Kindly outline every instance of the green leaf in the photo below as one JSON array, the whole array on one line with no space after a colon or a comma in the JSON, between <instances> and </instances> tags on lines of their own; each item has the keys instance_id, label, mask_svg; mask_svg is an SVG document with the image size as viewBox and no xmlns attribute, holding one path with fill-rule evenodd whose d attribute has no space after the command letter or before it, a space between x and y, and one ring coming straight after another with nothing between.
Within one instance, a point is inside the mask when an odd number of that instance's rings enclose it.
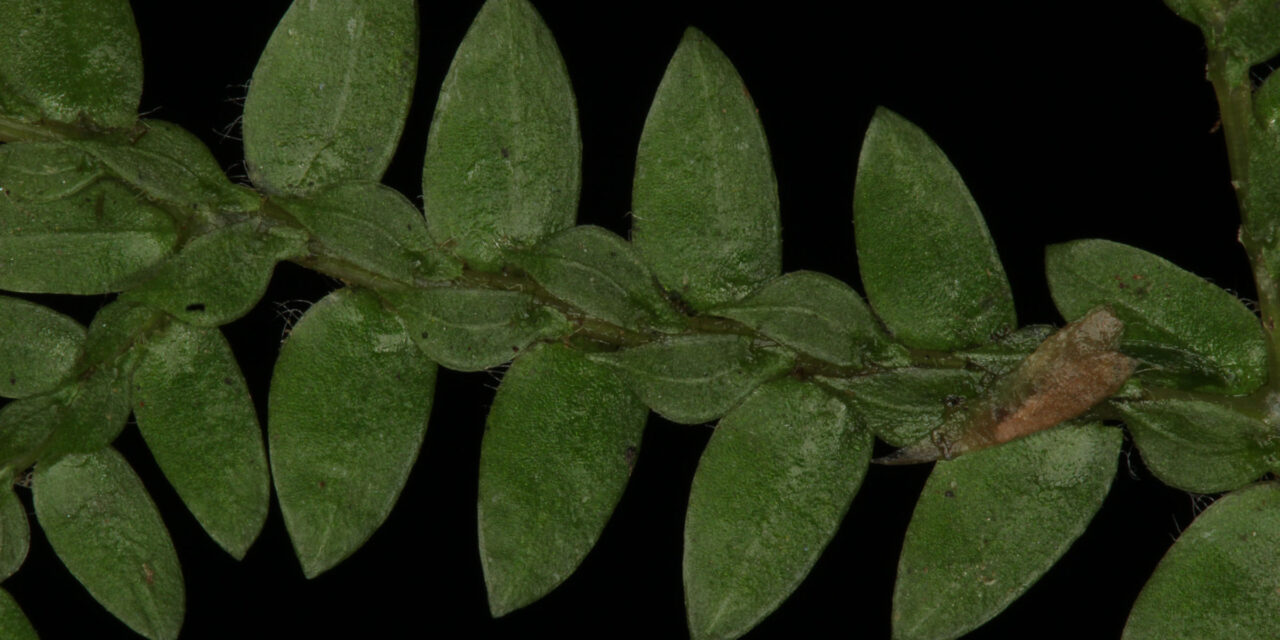
<instances>
[{"instance_id":1,"label":"green leaf","mask_svg":"<svg viewBox=\"0 0 1280 640\"><path fill-rule=\"evenodd\" d=\"M858 164L853 215L860 272L870 304L896 337L912 347L949 350L990 342L1017 327L1010 287L983 217L962 179L939 147L918 127L888 109L878 108L868 128Z\"/></svg>"},{"instance_id":2,"label":"green leaf","mask_svg":"<svg viewBox=\"0 0 1280 640\"><path fill-rule=\"evenodd\" d=\"M612 372L564 345L550 344L535 346L519 356L505 374L494 399L481 449L478 512L481 559L493 616L500 616L533 602L556 587L573 572L594 545L625 489L638 452L648 410Z\"/></svg>"},{"instance_id":3,"label":"green leaf","mask_svg":"<svg viewBox=\"0 0 1280 640\"><path fill-rule=\"evenodd\" d=\"M0 589L0 636L10 640L38 640L38 636L18 604L7 591Z\"/></svg>"},{"instance_id":4,"label":"green leaf","mask_svg":"<svg viewBox=\"0 0 1280 640\"><path fill-rule=\"evenodd\" d=\"M12 489L12 480L5 474L5 486L0 489L0 581L6 579L15 573L23 563L28 553L30 534L30 529L25 507ZM0 637L10 637L0 634ZM0 629L4 628L0 623Z\"/></svg>"},{"instance_id":5,"label":"green leaf","mask_svg":"<svg viewBox=\"0 0 1280 640\"><path fill-rule=\"evenodd\" d=\"M405 322L414 340L430 359L448 368L460 371L478 371L497 366L511 360L518 352L536 340L557 338L570 334L572 327L561 313L550 307L538 304L532 296L519 292L479 288L436 287L423 289L384 290L378 292Z\"/></svg>"},{"instance_id":6,"label":"green leaf","mask_svg":"<svg viewBox=\"0 0 1280 640\"><path fill-rule=\"evenodd\" d=\"M1280 7L1272 0L1165 0L1166 4L1178 15L1201 28L1210 49L1227 51L1239 58L1247 65L1260 64L1280 52Z\"/></svg>"},{"instance_id":7,"label":"green leaf","mask_svg":"<svg viewBox=\"0 0 1280 640\"><path fill-rule=\"evenodd\" d=\"M307 251L305 235L274 232L263 227L258 219L249 219L213 229L188 241L179 252L147 275L144 283L122 297L160 309L189 324L208 327L226 324L249 312L265 292L276 262L283 259L304 255Z\"/></svg>"},{"instance_id":8,"label":"green leaf","mask_svg":"<svg viewBox=\"0 0 1280 640\"><path fill-rule=\"evenodd\" d=\"M873 432L877 437L891 445L901 447L917 442L942 425L948 417L969 403L980 398L986 387L983 376L977 372L965 369L900 368L870 375L841 378L818 377L820 381L843 392L862 424Z\"/></svg>"},{"instance_id":9,"label":"green leaf","mask_svg":"<svg viewBox=\"0 0 1280 640\"><path fill-rule=\"evenodd\" d=\"M134 124L142 90L142 63L140 42L128 0L6 0L3 7L5 18L0 23L0 107L5 115L28 121L47 119L77 124L125 128Z\"/></svg>"},{"instance_id":10,"label":"green leaf","mask_svg":"<svg viewBox=\"0 0 1280 640\"><path fill-rule=\"evenodd\" d=\"M1237 297L1155 255L1130 246L1104 240L1081 240L1052 246L1047 248L1046 271L1053 300L1064 317L1071 321L1098 305L1110 305L1125 326L1122 349L1156 370L1139 375L1154 382L1230 394L1245 394L1261 386L1267 379L1266 339L1257 317Z\"/></svg>"},{"instance_id":11,"label":"green leaf","mask_svg":"<svg viewBox=\"0 0 1280 640\"><path fill-rule=\"evenodd\" d=\"M243 126L244 145L249 175L254 184L268 193L299 193L349 180L380 180L399 142L412 95L418 56L418 25L416 3L412 0L363 0L359 2L296 0L278 24L257 64L245 102Z\"/></svg>"},{"instance_id":12,"label":"green leaf","mask_svg":"<svg viewBox=\"0 0 1280 640\"><path fill-rule=\"evenodd\" d=\"M961 351L956 354L974 367L989 375L1000 376L1010 373L1029 355L1056 331L1052 325L1028 325L994 342L971 349Z\"/></svg>"},{"instance_id":13,"label":"green leaf","mask_svg":"<svg viewBox=\"0 0 1280 640\"><path fill-rule=\"evenodd\" d=\"M895 640L957 638L988 621L1019 597L1049 569L1084 530L1104 500L1115 473L1122 437L1120 430L1096 425L1063 425L999 446L937 463L924 488L907 531L898 570L893 607L893 636Z\"/></svg>"},{"instance_id":14,"label":"green leaf","mask_svg":"<svg viewBox=\"0 0 1280 640\"><path fill-rule=\"evenodd\" d=\"M9 475L24 471L35 459L35 453L52 434L57 425L56 418L59 408L71 391L65 388L56 392L12 401L0 408L0 468L7 468L5 473Z\"/></svg>"},{"instance_id":15,"label":"green leaf","mask_svg":"<svg viewBox=\"0 0 1280 640\"><path fill-rule=\"evenodd\" d=\"M699 424L719 418L735 406L754 389L768 380L786 372L792 367L792 359L779 351L757 348L749 337L723 334L697 334L664 338L638 347L588 355L591 359L613 367L649 407L667 419L681 424Z\"/></svg>"},{"instance_id":16,"label":"green leaf","mask_svg":"<svg viewBox=\"0 0 1280 640\"><path fill-rule=\"evenodd\" d=\"M97 294L121 290L127 282L168 255L178 241L171 218L163 210L139 200L129 189L117 183L102 180L55 200L38 202L24 201L18 193L10 194L7 186L0 184L0 289L32 293ZM0 149L19 146L11 143ZM87 169L89 176L98 170Z\"/></svg>"},{"instance_id":17,"label":"green leaf","mask_svg":"<svg viewBox=\"0 0 1280 640\"><path fill-rule=\"evenodd\" d=\"M192 513L214 540L236 559L241 559L264 525L268 510L270 493L267 461L254 406L232 351L219 330L174 323L150 339L133 374L132 403L138 427L158 465Z\"/></svg>"},{"instance_id":18,"label":"green leaf","mask_svg":"<svg viewBox=\"0 0 1280 640\"><path fill-rule=\"evenodd\" d=\"M407 284L412 284L416 278L452 279L461 274L460 265L444 256L435 246L427 232L423 216L411 202L396 190L374 182L349 182L320 190L306 197L275 197L272 202L282 207L323 245L326 253L374 273Z\"/></svg>"},{"instance_id":19,"label":"green leaf","mask_svg":"<svg viewBox=\"0 0 1280 640\"><path fill-rule=\"evenodd\" d=\"M82 354L86 332L84 327L71 318L38 304L7 296L0 296L0 325L5 329L0 334L0 397L21 398L52 390L68 377Z\"/></svg>"},{"instance_id":20,"label":"green leaf","mask_svg":"<svg viewBox=\"0 0 1280 640\"><path fill-rule=\"evenodd\" d=\"M785 600L802 581L834 534L858 489L868 464L872 443L870 434L855 426L855 416L846 405L814 385L784 378L763 385L721 420L702 455L693 480L685 526L684 581L691 636L696 639L736 638L746 633Z\"/></svg>"},{"instance_id":21,"label":"green leaf","mask_svg":"<svg viewBox=\"0 0 1280 640\"><path fill-rule=\"evenodd\" d=\"M37 518L49 542L66 567L106 609L139 634L155 640L177 638L184 615L184 583L176 552L157 508L128 462L113 449L107 448L91 454L70 456L52 465L38 464L32 487Z\"/></svg>"},{"instance_id":22,"label":"green leaf","mask_svg":"<svg viewBox=\"0 0 1280 640\"><path fill-rule=\"evenodd\" d=\"M510 256L513 263L554 296L582 310L585 314L628 329L640 331L654 328L667 329L679 327L682 323L680 316L663 297L654 277L627 241L603 228L587 225L573 227L553 236L527 252L514 253Z\"/></svg>"},{"instance_id":23,"label":"green leaf","mask_svg":"<svg viewBox=\"0 0 1280 640\"><path fill-rule=\"evenodd\" d=\"M386 311L374 294L347 288L333 292L312 306L293 328L276 363L270 388L268 425L271 469L284 520L305 575L310 579L332 567L362 546L390 513L409 474L425 434L437 368L416 349L400 320Z\"/></svg>"},{"instance_id":24,"label":"green leaf","mask_svg":"<svg viewBox=\"0 0 1280 640\"><path fill-rule=\"evenodd\" d=\"M1206 494L1237 489L1259 478L1270 468L1280 468L1280 436L1262 422L1217 403L1191 399L1159 399L1146 401L1114 403L1123 417L1147 467L1164 483L1183 490Z\"/></svg>"},{"instance_id":25,"label":"green leaf","mask_svg":"<svg viewBox=\"0 0 1280 640\"><path fill-rule=\"evenodd\" d=\"M531 245L558 231L574 225L581 182L581 146L573 88L553 36L528 0L489 0L484 4L459 47L442 86L428 138L423 175L424 207L430 233L439 244L448 245L473 268L496 271L508 249Z\"/></svg>"},{"instance_id":26,"label":"green leaf","mask_svg":"<svg viewBox=\"0 0 1280 640\"><path fill-rule=\"evenodd\" d=\"M1137 599L1123 633L1123 640L1163 640L1171 638L1194 638L1198 640L1226 640L1273 637L1280 626L1280 484L1271 482L1258 484L1222 497L1202 513L1184 532L1163 558Z\"/></svg>"},{"instance_id":27,"label":"green leaf","mask_svg":"<svg viewBox=\"0 0 1280 640\"><path fill-rule=\"evenodd\" d=\"M122 364L112 363L101 367L92 374L60 394L56 402L45 406L43 411L32 419L38 424L43 423L50 426L44 428L50 433L40 460L53 461L67 454L96 452L115 440L125 426L130 412L129 399L129 372Z\"/></svg>"},{"instance_id":28,"label":"green leaf","mask_svg":"<svg viewBox=\"0 0 1280 640\"><path fill-rule=\"evenodd\" d=\"M781 276L767 283L740 301L711 309L708 313L736 320L801 353L841 366L860 366L868 356L887 348L888 339L859 295L843 282L824 274L808 271L796 271Z\"/></svg>"},{"instance_id":29,"label":"green leaf","mask_svg":"<svg viewBox=\"0 0 1280 640\"><path fill-rule=\"evenodd\" d=\"M87 154L67 144L59 142L17 142L0 145L0 187L4 188L3 195L22 202L45 203L70 197L92 185L106 174L96 161Z\"/></svg>"},{"instance_id":30,"label":"green leaf","mask_svg":"<svg viewBox=\"0 0 1280 640\"><path fill-rule=\"evenodd\" d=\"M745 85L726 55L702 33L689 27L668 66L649 111L640 140L632 195L633 217L632 242L662 283L699 310L739 299L781 272L779 207L776 182L762 125Z\"/></svg>"},{"instance_id":31,"label":"green leaf","mask_svg":"<svg viewBox=\"0 0 1280 640\"><path fill-rule=\"evenodd\" d=\"M94 157L117 177L155 200L171 203L187 209L206 209L225 212L235 212L257 210L260 198L251 191L230 182L207 147L198 138L176 124L155 120L142 120L139 124L140 133L128 145L112 139L73 140L66 143Z\"/></svg>"}]
</instances>

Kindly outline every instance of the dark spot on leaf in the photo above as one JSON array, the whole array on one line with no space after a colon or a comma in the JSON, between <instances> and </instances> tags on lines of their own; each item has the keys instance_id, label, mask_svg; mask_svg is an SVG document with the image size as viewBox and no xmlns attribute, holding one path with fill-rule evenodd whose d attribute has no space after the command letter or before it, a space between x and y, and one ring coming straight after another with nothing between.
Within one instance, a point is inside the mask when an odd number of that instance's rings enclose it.
<instances>
[{"instance_id":1,"label":"dark spot on leaf","mask_svg":"<svg viewBox=\"0 0 1280 640\"><path fill-rule=\"evenodd\" d=\"M189 312L203 312L206 307L204 303L193 303L186 306L185 310Z\"/></svg>"},{"instance_id":2,"label":"dark spot on leaf","mask_svg":"<svg viewBox=\"0 0 1280 640\"><path fill-rule=\"evenodd\" d=\"M951 408L962 406L966 400L963 396L951 394L945 396L943 400L945 406Z\"/></svg>"},{"instance_id":3,"label":"dark spot on leaf","mask_svg":"<svg viewBox=\"0 0 1280 640\"><path fill-rule=\"evenodd\" d=\"M428 339L428 333L427 331L423 331L420 335L421 339L425 339L424 340Z\"/></svg>"},{"instance_id":4,"label":"dark spot on leaf","mask_svg":"<svg viewBox=\"0 0 1280 640\"><path fill-rule=\"evenodd\" d=\"M944 496L947 498L955 498L955 494L952 490L948 490L944 492Z\"/></svg>"},{"instance_id":5,"label":"dark spot on leaf","mask_svg":"<svg viewBox=\"0 0 1280 640\"><path fill-rule=\"evenodd\" d=\"M322 480L323 481L319 481L318 486L322 489L326 488L326 482Z\"/></svg>"},{"instance_id":6,"label":"dark spot on leaf","mask_svg":"<svg viewBox=\"0 0 1280 640\"><path fill-rule=\"evenodd\" d=\"M638 456L638 449L635 445L626 447L624 454L625 459L630 471L630 470L634 470L635 462Z\"/></svg>"},{"instance_id":7,"label":"dark spot on leaf","mask_svg":"<svg viewBox=\"0 0 1280 640\"><path fill-rule=\"evenodd\" d=\"M519 348L520 347L512 345L512 350L514 353L518 353L519 352Z\"/></svg>"},{"instance_id":8,"label":"dark spot on leaf","mask_svg":"<svg viewBox=\"0 0 1280 640\"><path fill-rule=\"evenodd\" d=\"M225 385L232 385L234 381L231 377L224 377L222 381Z\"/></svg>"},{"instance_id":9,"label":"dark spot on leaf","mask_svg":"<svg viewBox=\"0 0 1280 640\"><path fill-rule=\"evenodd\" d=\"M138 404L139 407L144 407L146 406L145 401L139 401Z\"/></svg>"},{"instance_id":10,"label":"dark spot on leaf","mask_svg":"<svg viewBox=\"0 0 1280 640\"><path fill-rule=\"evenodd\" d=\"M9 384L12 385L16 385L16 378L12 373L9 377Z\"/></svg>"},{"instance_id":11,"label":"dark spot on leaf","mask_svg":"<svg viewBox=\"0 0 1280 640\"><path fill-rule=\"evenodd\" d=\"M505 159L509 158L510 156L509 149L503 146L500 150L501 156Z\"/></svg>"}]
</instances>

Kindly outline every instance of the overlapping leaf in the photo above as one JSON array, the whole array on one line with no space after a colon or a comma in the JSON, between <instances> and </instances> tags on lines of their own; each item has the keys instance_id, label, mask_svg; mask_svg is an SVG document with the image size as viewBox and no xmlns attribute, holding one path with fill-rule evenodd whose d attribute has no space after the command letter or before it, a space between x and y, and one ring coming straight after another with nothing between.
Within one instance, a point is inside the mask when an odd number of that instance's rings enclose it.
<instances>
[{"instance_id":1,"label":"overlapping leaf","mask_svg":"<svg viewBox=\"0 0 1280 640\"><path fill-rule=\"evenodd\" d=\"M825 383L843 392L864 426L882 440L894 446L906 446L920 440L939 427L954 413L963 409L966 404L979 398L985 388L982 374L966 369L900 368L870 375L847 378L819 378Z\"/></svg>"},{"instance_id":2,"label":"overlapping leaf","mask_svg":"<svg viewBox=\"0 0 1280 640\"><path fill-rule=\"evenodd\" d=\"M38 640L38 636L18 604L7 591L0 589L0 636L12 640Z\"/></svg>"},{"instance_id":3,"label":"overlapping leaf","mask_svg":"<svg viewBox=\"0 0 1280 640\"><path fill-rule=\"evenodd\" d=\"M0 581L6 579L17 571L24 561L28 552L30 536L30 529L25 506L14 492L11 481L6 474L0 476L5 478L5 486L0 491Z\"/></svg>"},{"instance_id":4,"label":"overlapping leaf","mask_svg":"<svg viewBox=\"0 0 1280 640\"><path fill-rule=\"evenodd\" d=\"M1275 37L1280 31L1280 7L1268 0L1165 0L1166 4L1177 14L1200 27L1210 48L1225 50L1240 58L1244 65L1260 64L1280 52L1280 38Z\"/></svg>"},{"instance_id":5,"label":"overlapping leaf","mask_svg":"<svg viewBox=\"0 0 1280 640\"><path fill-rule=\"evenodd\" d=\"M85 328L72 319L41 305L8 296L0 296L0 327L5 327L0 334L0 397L19 398L50 391L69 376L82 353L86 333Z\"/></svg>"},{"instance_id":6,"label":"overlapping leaf","mask_svg":"<svg viewBox=\"0 0 1280 640\"><path fill-rule=\"evenodd\" d=\"M481 452L478 512L480 551L492 614L499 617L542 597L570 575L594 545L623 492L636 459L648 410L612 372L562 344L539 345L519 356L504 376L490 412Z\"/></svg>"}]
</instances>

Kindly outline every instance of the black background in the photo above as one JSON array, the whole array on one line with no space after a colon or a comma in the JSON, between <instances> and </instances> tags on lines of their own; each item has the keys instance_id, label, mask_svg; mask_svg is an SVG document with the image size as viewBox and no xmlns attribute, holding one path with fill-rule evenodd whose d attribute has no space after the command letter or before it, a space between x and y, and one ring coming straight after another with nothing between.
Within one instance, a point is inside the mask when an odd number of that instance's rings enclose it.
<instances>
[{"instance_id":1,"label":"black background","mask_svg":"<svg viewBox=\"0 0 1280 640\"><path fill-rule=\"evenodd\" d=\"M649 102L686 25L704 30L735 63L756 102L772 149L782 205L785 270L821 270L858 286L851 220L852 185L862 134L876 105L886 105L924 128L949 155L984 212L1011 281L1021 323L1060 323L1044 285L1043 250L1047 244L1088 237L1106 237L1153 251L1245 297L1253 297L1246 259L1234 239L1238 223L1211 89L1206 81L1200 33L1154 0L1122 2L840 3L792 1L748 9L745 2L535 2L560 44L577 94L585 158L579 220L626 234L634 153ZM495 621L488 614L475 537L476 466L485 415L499 374L442 372L426 443L397 507L370 542L345 563L309 582L302 577L274 503L265 531L242 563L234 561L207 537L164 481L132 425L117 443L143 475L173 534L188 586L184 638L325 637L526 637L541 631L557 638L680 638L686 636L680 570L683 512L691 476L710 430L651 419L632 482L594 552L564 585L538 603ZM1170 543L1208 501L1166 487L1153 478L1127 443L1113 490L1091 527L1028 594L969 638L1118 637L1132 600ZM150 117L175 121L204 139L233 177L244 179L236 117L257 57L288 2L281 0L195 2L134 0L147 70L142 109ZM831 637L888 638L892 585L903 533L928 466L872 468L842 527L808 579L750 638ZM28 563L6 583L45 639L135 637L94 602L59 563L36 526ZM401 146L385 181L416 200L429 118L447 66L479 2L420 2L421 58L416 94ZM289 314L337 287L337 282L286 263L278 268L267 296L252 314L225 327L262 412L272 363ZM109 297L100 296L56 303L85 322Z\"/></svg>"}]
</instances>

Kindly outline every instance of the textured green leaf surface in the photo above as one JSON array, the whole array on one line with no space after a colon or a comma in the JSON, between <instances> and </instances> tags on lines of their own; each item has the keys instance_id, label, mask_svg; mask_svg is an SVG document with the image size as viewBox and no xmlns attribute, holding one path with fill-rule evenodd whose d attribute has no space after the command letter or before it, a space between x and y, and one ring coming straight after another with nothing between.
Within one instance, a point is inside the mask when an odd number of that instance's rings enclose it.
<instances>
[{"instance_id":1,"label":"textured green leaf surface","mask_svg":"<svg viewBox=\"0 0 1280 640\"><path fill-rule=\"evenodd\" d=\"M494 399L481 449L478 512L480 551L492 614L498 617L537 600L557 586L573 572L594 545L624 491L638 452L648 410L610 370L562 344L539 345L520 355L505 374Z\"/></svg>"},{"instance_id":2,"label":"textured green leaf surface","mask_svg":"<svg viewBox=\"0 0 1280 640\"><path fill-rule=\"evenodd\" d=\"M379 180L388 166L403 129L413 91L418 55L417 4L412 0L364 0L355 3L338 0L295 0L276 28L256 66L246 99L243 125L244 145L249 174L255 185L270 193L298 193L348 180Z\"/></svg>"},{"instance_id":3,"label":"textured green leaf surface","mask_svg":"<svg viewBox=\"0 0 1280 640\"><path fill-rule=\"evenodd\" d=\"M282 207L323 245L326 253L384 277L411 284L418 278L454 278L460 273L459 264L447 259L436 248L427 231L423 217L416 207L398 191L375 182L349 182L315 192L306 197L280 197L272 201Z\"/></svg>"},{"instance_id":4,"label":"textured green leaf surface","mask_svg":"<svg viewBox=\"0 0 1280 640\"><path fill-rule=\"evenodd\" d=\"M1246 65L1260 64L1280 52L1280 6L1271 0L1165 0L1166 4L1177 14L1200 27L1210 48L1226 50L1241 58Z\"/></svg>"},{"instance_id":5,"label":"textured green leaf surface","mask_svg":"<svg viewBox=\"0 0 1280 640\"><path fill-rule=\"evenodd\" d=\"M4 488L0 490L0 581L6 579L17 571L24 561L28 552L30 532L25 506L14 492L10 481L6 475Z\"/></svg>"},{"instance_id":6,"label":"textured green leaf surface","mask_svg":"<svg viewBox=\"0 0 1280 640\"><path fill-rule=\"evenodd\" d=\"M4 195L17 201L37 203L54 201L71 196L92 185L106 174L97 161L87 154L67 144L59 142L18 142L0 145L0 184L4 189Z\"/></svg>"},{"instance_id":7,"label":"textured green leaf surface","mask_svg":"<svg viewBox=\"0 0 1280 640\"><path fill-rule=\"evenodd\" d=\"M663 284L699 310L741 298L782 270L778 194L767 141L754 104L743 82L726 55L702 33L692 28L687 30L666 70L648 114L639 144L632 197L633 217L632 242Z\"/></svg>"},{"instance_id":8,"label":"textured green leaf surface","mask_svg":"<svg viewBox=\"0 0 1280 640\"><path fill-rule=\"evenodd\" d=\"M1055 328L1049 325L1028 325L994 342L976 348L963 350L957 354L972 366L987 374L997 376L1010 373L1029 355L1054 332Z\"/></svg>"},{"instance_id":9,"label":"textured green leaf surface","mask_svg":"<svg viewBox=\"0 0 1280 640\"><path fill-rule=\"evenodd\" d=\"M33 454L51 435L57 424L55 418L59 407L71 392L64 389L57 392L11 401L0 408L0 467L8 467L6 474L14 474L26 469L34 459Z\"/></svg>"},{"instance_id":10,"label":"textured green leaf surface","mask_svg":"<svg viewBox=\"0 0 1280 640\"><path fill-rule=\"evenodd\" d=\"M70 456L50 466L39 464L33 482L35 511L41 527L61 561L99 603L136 632L153 640L177 638L184 615L184 581L173 544L157 509L137 475L123 457L113 449L107 448L91 454Z\"/></svg>"},{"instance_id":11,"label":"textured green leaf surface","mask_svg":"<svg viewBox=\"0 0 1280 640\"><path fill-rule=\"evenodd\" d=\"M96 180L97 169L87 166L65 178L91 182L51 201L44 192L36 199L25 199L25 194L10 187L6 179L13 166L11 162L0 176L0 289L36 293L96 294L120 290L126 281L163 259L176 244L177 238L171 218L162 210L141 200L125 186L114 182ZM27 165L22 168L32 172L43 171L45 167ZM4 150L22 145L0 145L0 157L7 155Z\"/></svg>"},{"instance_id":12,"label":"textured green leaf surface","mask_svg":"<svg viewBox=\"0 0 1280 640\"><path fill-rule=\"evenodd\" d=\"M1198 493L1212 493L1237 489L1257 479L1269 469L1280 469L1280 435L1260 421L1213 402L1185 399L1161 399L1146 401L1114 403L1122 415L1146 466L1164 483L1177 488Z\"/></svg>"},{"instance_id":13,"label":"textured green leaf surface","mask_svg":"<svg viewBox=\"0 0 1280 640\"><path fill-rule=\"evenodd\" d=\"M814 385L786 378L764 384L720 421L702 455L693 480L685 526L684 579L690 631L693 639L738 638L780 605L802 581L836 531L860 485L871 455L871 434L855 426L855 418L848 406Z\"/></svg>"},{"instance_id":14,"label":"textured green leaf surface","mask_svg":"<svg viewBox=\"0 0 1280 640\"><path fill-rule=\"evenodd\" d=\"M255 410L234 354L218 329L193 327L175 322L150 340L133 374L132 403L138 427L158 465L189 509L214 540L236 558L241 559L265 523L270 495L267 461Z\"/></svg>"},{"instance_id":15,"label":"textured green leaf surface","mask_svg":"<svg viewBox=\"0 0 1280 640\"><path fill-rule=\"evenodd\" d=\"M68 376L82 354L86 331L75 320L41 305L8 296L0 296L0 363L0 396L14 398L24 397L52 390Z\"/></svg>"},{"instance_id":16,"label":"textured green leaf surface","mask_svg":"<svg viewBox=\"0 0 1280 640\"><path fill-rule=\"evenodd\" d=\"M837 365L852 366L861 364L866 357L885 347L887 338L861 297L845 283L824 274L808 271L796 271L781 276L769 282L742 300L712 309L709 313L736 320L797 351Z\"/></svg>"},{"instance_id":17,"label":"textured green leaf surface","mask_svg":"<svg viewBox=\"0 0 1280 640\"><path fill-rule=\"evenodd\" d=\"M619 372L645 404L665 418L677 423L698 424L719 418L735 406L755 388L764 382L785 372L792 366L792 359L777 351L757 348L748 337L734 335L681 335L665 338L639 347L589 355L594 360L609 365Z\"/></svg>"},{"instance_id":18,"label":"textured green leaf surface","mask_svg":"<svg viewBox=\"0 0 1280 640\"><path fill-rule=\"evenodd\" d=\"M124 428L130 412L129 401L129 371L123 363L108 363L98 368L94 373L58 395L58 399L33 418L36 422L50 425L52 433L47 442L41 460L52 460L71 453L91 453L111 444Z\"/></svg>"},{"instance_id":19,"label":"textured green leaf surface","mask_svg":"<svg viewBox=\"0 0 1280 640\"><path fill-rule=\"evenodd\" d=\"M0 589L0 636L10 640L38 640L38 636L18 604L7 591Z\"/></svg>"},{"instance_id":20,"label":"textured green leaf surface","mask_svg":"<svg viewBox=\"0 0 1280 640\"><path fill-rule=\"evenodd\" d=\"M190 209L207 208L219 211L249 211L257 208L259 196L229 181L207 147L195 136L178 125L158 120L142 120L141 129L130 145L108 139L71 141L67 143L95 157L114 175L153 199L175 204Z\"/></svg>"},{"instance_id":21,"label":"textured green leaf surface","mask_svg":"<svg viewBox=\"0 0 1280 640\"><path fill-rule=\"evenodd\" d=\"M1253 111L1248 130L1248 187L1244 194L1247 200L1244 204L1249 214L1245 218L1242 239L1253 238L1260 239L1268 237L1275 213L1280 210L1280 74L1270 73L1253 94ZM1268 249L1256 250L1274 280L1280 271L1276 264L1275 251Z\"/></svg>"},{"instance_id":22,"label":"textured green leaf surface","mask_svg":"<svg viewBox=\"0 0 1280 640\"><path fill-rule=\"evenodd\" d=\"M980 397L984 389L983 376L977 372L964 369L900 368L870 375L847 378L818 378L823 382L843 392L864 426L882 440L894 446L906 446L920 440L942 425L947 418L970 402Z\"/></svg>"},{"instance_id":23,"label":"textured green leaf surface","mask_svg":"<svg viewBox=\"0 0 1280 640\"><path fill-rule=\"evenodd\" d=\"M1135 603L1122 637L1126 640L1232 640L1240 638L1273 638L1280 627L1280 484L1269 481L1224 496L1207 509L1184 531L1162 560Z\"/></svg>"},{"instance_id":24,"label":"textured green leaf surface","mask_svg":"<svg viewBox=\"0 0 1280 640\"><path fill-rule=\"evenodd\" d=\"M512 262L527 273L552 295L580 309L590 316L633 330L679 327L681 323L679 315L663 297L654 277L628 242L610 231L596 226L584 225L570 228L542 242L531 251L512 254Z\"/></svg>"},{"instance_id":25,"label":"textured green leaf surface","mask_svg":"<svg viewBox=\"0 0 1280 640\"><path fill-rule=\"evenodd\" d=\"M142 88L142 64L140 42L128 0L6 0L0 5L4 18L0 23L0 114L31 121L43 118L65 122L91 124L109 127L130 127L135 121Z\"/></svg>"},{"instance_id":26,"label":"textured green leaf surface","mask_svg":"<svg viewBox=\"0 0 1280 640\"><path fill-rule=\"evenodd\" d=\"M437 242L449 246L472 267L494 271L501 263L505 250L530 245L574 223L581 182L581 146L575 101L569 76L551 33L528 0L487 0L458 49L440 92L428 139L423 175L424 208L430 231Z\"/></svg>"},{"instance_id":27,"label":"textured green leaf surface","mask_svg":"<svg viewBox=\"0 0 1280 640\"><path fill-rule=\"evenodd\" d=\"M425 289L389 290L380 292L406 324L413 339L431 360L451 369L462 371L479 371L505 363L535 340L566 336L573 329L563 315L550 307L537 304L532 296L520 292L474 288L438 287Z\"/></svg>"},{"instance_id":28,"label":"textured green leaf surface","mask_svg":"<svg viewBox=\"0 0 1280 640\"><path fill-rule=\"evenodd\" d=\"M1046 273L1053 298L1063 316L1072 321L1098 305L1110 305L1125 326L1121 350L1145 362L1154 370L1139 375L1161 383L1195 387L1207 391L1241 394L1254 390L1267 380L1266 339L1257 317L1237 297L1155 255L1136 248L1105 240L1080 240L1048 247Z\"/></svg>"},{"instance_id":29,"label":"textured green leaf surface","mask_svg":"<svg viewBox=\"0 0 1280 640\"><path fill-rule=\"evenodd\" d=\"M263 229L258 221L250 219L214 229L188 241L180 251L149 274L144 284L126 294L127 298L165 311L186 323L201 326L215 326L231 322L247 313L264 294L277 260L306 254L306 238L302 235L269 233Z\"/></svg>"},{"instance_id":30,"label":"textured green leaf surface","mask_svg":"<svg viewBox=\"0 0 1280 640\"><path fill-rule=\"evenodd\" d=\"M1046 572L1084 530L1108 493L1123 439L1120 430L1096 425L1069 425L1043 431L1019 440L936 464L917 504L904 541L893 602L893 636L896 640L957 638L988 621L1015 600Z\"/></svg>"},{"instance_id":31,"label":"textured green leaf surface","mask_svg":"<svg viewBox=\"0 0 1280 640\"><path fill-rule=\"evenodd\" d=\"M879 108L870 123L861 149L854 194L854 225L861 278L871 305L893 334L910 346L935 349L953 349L981 344L1003 335L1017 327L1010 287L982 215L958 173L938 146L918 127L887 109Z\"/></svg>"},{"instance_id":32,"label":"textured green leaf surface","mask_svg":"<svg viewBox=\"0 0 1280 640\"><path fill-rule=\"evenodd\" d=\"M337 564L363 545L389 514L403 487L425 435L437 368L417 350L399 319L387 312L372 293L340 288L312 306L292 330L277 360L270 387L268 428L271 469L284 520L306 577L314 577Z\"/></svg>"}]
</instances>

